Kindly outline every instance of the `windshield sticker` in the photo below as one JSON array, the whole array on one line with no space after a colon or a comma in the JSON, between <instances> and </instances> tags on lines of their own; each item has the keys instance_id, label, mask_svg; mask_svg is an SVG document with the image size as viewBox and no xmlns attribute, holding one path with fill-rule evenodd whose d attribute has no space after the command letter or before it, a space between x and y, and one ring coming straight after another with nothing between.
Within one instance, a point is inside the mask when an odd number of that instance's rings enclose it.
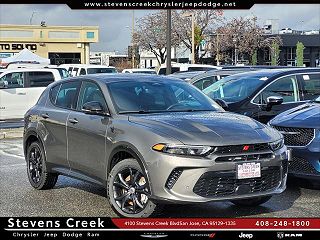
<instances>
[{"instance_id":1,"label":"windshield sticker","mask_svg":"<svg viewBox=\"0 0 320 240\"><path fill-rule=\"evenodd\" d=\"M310 80L310 79L309 75L303 75L303 79L306 80Z\"/></svg>"}]
</instances>

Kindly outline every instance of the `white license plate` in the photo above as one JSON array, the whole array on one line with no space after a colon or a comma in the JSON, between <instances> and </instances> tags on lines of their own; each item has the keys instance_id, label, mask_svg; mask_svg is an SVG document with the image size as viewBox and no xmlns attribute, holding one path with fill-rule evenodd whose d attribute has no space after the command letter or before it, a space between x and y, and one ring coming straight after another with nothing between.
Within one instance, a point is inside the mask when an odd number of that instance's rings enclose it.
<instances>
[{"instance_id":1,"label":"white license plate","mask_svg":"<svg viewBox=\"0 0 320 240\"><path fill-rule=\"evenodd\" d=\"M237 173L237 179L241 179L254 178L261 177L261 168L260 163L251 162L247 163L237 164L236 175Z\"/></svg>"}]
</instances>

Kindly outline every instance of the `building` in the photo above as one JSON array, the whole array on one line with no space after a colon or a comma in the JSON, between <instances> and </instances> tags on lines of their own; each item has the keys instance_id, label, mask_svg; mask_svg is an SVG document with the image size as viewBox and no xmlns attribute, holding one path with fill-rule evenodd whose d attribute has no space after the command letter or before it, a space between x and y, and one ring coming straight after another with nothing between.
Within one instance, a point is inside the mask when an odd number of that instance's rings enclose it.
<instances>
[{"instance_id":1,"label":"building","mask_svg":"<svg viewBox=\"0 0 320 240\"><path fill-rule=\"evenodd\" d=\"M90 44L98 42L99 34L99 28L96 26L47 26L43 21L40 25L0 25L0 59L11 56L25 48L27 48L39 56L50 59L52 64L60 65L61 64L78 63L89 64Z\"/></svg>"}]
</instances>

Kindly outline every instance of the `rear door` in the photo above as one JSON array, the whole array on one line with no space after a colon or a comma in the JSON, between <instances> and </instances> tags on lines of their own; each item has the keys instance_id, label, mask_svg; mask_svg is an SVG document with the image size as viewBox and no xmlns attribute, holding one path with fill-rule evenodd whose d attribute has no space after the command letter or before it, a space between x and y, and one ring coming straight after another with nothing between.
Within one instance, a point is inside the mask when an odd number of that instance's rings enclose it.
<instances>
[{"instance_id":1,"label":"rear door","mask_svg":"<svg viewBox=\"0 0 320 240\"><path fill-rule=\"evenodd\" d=\"M5 74L0 78L0 82L6 82L8 87L0 89L0 120L10 119L23 118L24 114L29 108L27 92L26 86L26 82L25 80L26 76L24 72L12 72Z\"/></svg>"},{"instance_id":2,"label":"rear door","mask_svg":"<svg viewBox=\"0 0 320 240\"><path fill-rule=\"evenodd\" d=\"M60 171L68 171L65 173L68 173L70 167L67 160L67 144L66 123L69 115L72 109L75 109L76 97L79 90L80 85L80 81L69 81L57 85L50 90L49 97L47 101L45 109L41 113L41 118L40 122L48 135L44 139L45 148L47 153L47 159L48 163L52 165L51 168L59 168Z\"/></svg>"},{"instance_id":3,"label":"rear door","mask_svg":"<svg viewBox=\"0 0 320 240\"><path fill-rule=\"evenodd\" d=\"M109 116L93 115L87 114L81 111L84 104L93 101L99 102L106 112L108 111L107 105L103 94L99 86L95 82L89 81L83 81L82 84L79 95L77 107L77 111L71 111L67 123L68 151L68 158L72 170L86 175L99 181L105 177L105 160L106 132L109 121Z\"/></svg>"}]
</instances>

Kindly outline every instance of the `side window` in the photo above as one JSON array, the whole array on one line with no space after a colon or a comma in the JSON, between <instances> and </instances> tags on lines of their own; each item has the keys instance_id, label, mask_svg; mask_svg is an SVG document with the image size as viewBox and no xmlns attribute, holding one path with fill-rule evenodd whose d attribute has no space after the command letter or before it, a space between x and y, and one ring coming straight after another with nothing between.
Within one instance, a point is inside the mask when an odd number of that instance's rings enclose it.
<instances>
[{"instance_id":1,"label":"side window","mask_svg":"<svg viewBox=\"0 0 320 240\"><path fill-rule=\"evenodd\" d=\"M267 87L255 98L253 102L260 104L266 104L267 102L267 98L271 96L275 96L282 97L284 103L289 102L295 102L299 101L299 94L296 76L288 76L276 80L273 82Z\"/></svg>"},{"instance_id":2,"label":"side window","mask_svg":"<svg viewBox=\"0 0 320 240\"><path fill-rule=\"evenodd\" d=\"M303 90L304 100L312 100L316 98L316 97L320 95L320 74L303 74L302 76L303 86Z\"/></svg>"},{"instance_id":3,"label":"side window","mask_svg":"<svg viewBox=\"0 0 320 240\"><path fill-rule=\"evenodd\" d=\"M75 68L77 67L73 68L72 72L72 76L77 76L77 73L79 68Z\"/></svg>"},{"instance_id":4,"label":"side window","mask_svg":"<svg viewBox=\"0 0 320 240\"><path fill-rule=\"evenodd\" d=\"M52 72L28 72L28 78L30 86L31 87L47 87L50 83L54 82L54 77Z\"/></svg>"},{"instance_id":5,"label":"side window","mask_svg":"<svg viewBox=\"0 0 320 240\"><path fill-rule=\"evenodd\" d=\"M75 109L76 107L76 97L78 89L80 86L80 81L71 81L73 82L68 82L62 83L56 98L55 104L59 107L71 109Z\"/></svg>"},{"instance_id":6,"label":"side window","mask_svg":"<svg viewBox=\"0 0 320 240\"><path fill-rule=\"evenodd\" d=\"M92 82L90 82L84 81L81 87L77 109L80 110L82 109L84 104L86 103L96 101L94 102L99 102L105 111L107 110L107 105L102 92L98 86L98 85Z\"/></svg>"},{"instance_id":7,"label":"side window","mask_svg":"<svg viewBox=\"0 0 320 240\"><path fill-rule=\"evenodd\" d=\"M207 77L198 81L192 85L196 86L198 89L202 90L212 85L215 81L215 76L210 76L208 77Z\"/></svg>"},{"instance_id":8,"label":"side window","mask_svg":"<svg viewBox=\"0 0 320 240\"><path fill-rule=\"evenodd\" d=\"M57 97L61 84L59 84L57 85L52 88L51 87L50 94L50 98L53 104L56 104L56 101Z\"/></svg>"},{"instance_id":9,"label":"side window","mask_svg":"<svg viewBox=\"0 0 320 240\"><path fill-rule=\"evenodd\" d=\"M86 71L83 67L82 69L81 67L79 75L86 75Z\"/></svg>"},{"instance_id":10,"label":"side window","mask_svg":"<svg viewBox=\"0 0 320 240\"><path fill-rule=\"evenodd\" d=\"M7 88L23 88L24 86L25 79L24 78L24 72L12 72L14 73L9 73L5 75L0 78L0 82L5 82L7 86Z\"/></svg>"}]
</instances>

